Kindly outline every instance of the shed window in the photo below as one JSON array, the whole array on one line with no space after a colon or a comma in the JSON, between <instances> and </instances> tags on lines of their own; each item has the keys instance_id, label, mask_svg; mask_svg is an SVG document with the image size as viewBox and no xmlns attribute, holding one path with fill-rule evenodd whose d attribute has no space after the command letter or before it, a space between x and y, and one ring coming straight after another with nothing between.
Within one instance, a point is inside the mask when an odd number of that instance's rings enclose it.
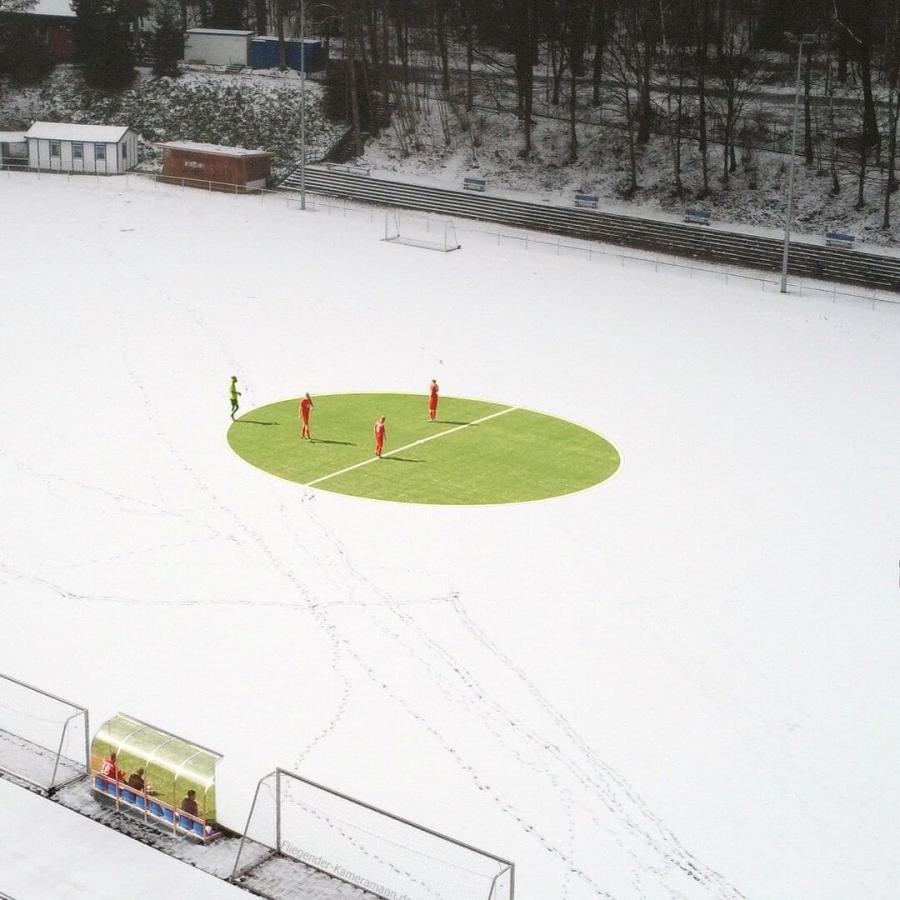
<instances>
[{"instance_id":1,"label":"shed window","mask_svg":"<svg viewBox=\"0 0 900 900\"><path fill-rule=\"evenodd\" d=\"M123 144L122 147L122 157L123 161L127 161L127 144Z\"/></svg>"},{"instance_id":2,"label":"shed window","mask_svg":"<svg viewBox=\"0 0 900 900\"><path fill-rule=\"evenodd\" d=\"M73 142L72 147L72 154L73 160L83 160L83 143L79 142Z\"/></svg>"},{"instance_id":3,"label":"shed window","mask_svg":"<svg viewBox=\"0 0 900 900\"><path fill-rule=\"evenodd\" d=\"M100 161L106 161L106 144L95 144L95 160Z\"/></svg>"},{"instance_id":4,"label":"shed window","mask_svg":"<svg viewBox=\"0 0 900 900\"><path fill-rule=\"evenodd\" d=\"M59 141L49 141L50 154L51 158L59 158L61 154Z\"/></svg>"}]
</instances>

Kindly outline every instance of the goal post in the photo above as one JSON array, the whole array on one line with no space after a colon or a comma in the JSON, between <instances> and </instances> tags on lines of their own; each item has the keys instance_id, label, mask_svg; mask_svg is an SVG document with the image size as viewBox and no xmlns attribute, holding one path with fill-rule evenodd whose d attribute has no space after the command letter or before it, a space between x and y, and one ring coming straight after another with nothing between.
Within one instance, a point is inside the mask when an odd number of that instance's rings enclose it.
<instances>
[{"instance_id":1,"label":"goal post","mask_svg":"<svg viewBox=\"0 0 900 900\"><path fill-rule=\"evenodd\" d=\"M383 241L443 252L451 252L462 248L458 240L454 223L449 219L439 222L432 222L431 216L402 216L398 213L386 212Z\"/></svg>"},{"instance_id":2,"label":"goal post","mask_svg":"<svg viewBox=\"0 0 900 900\"><path fill-rule=\"evenodd\" d=\"M514 864L498 856L283 769L276 769L258 783L230 880L263 897L277 879L289 879L293 885L327 875L362 889L367 900L514 900Z\"/></svg>"},{"instance_id":3,"label":"goal post","mask_svg":"<svg viewBox=\"0 0 900 900\"><path fill-rule=\"evenodd\" d=\"M49 796L67 785L84 777L89 772L89 714L86 708L0 672L0 774Z\"/></svg>"}]
</instances>

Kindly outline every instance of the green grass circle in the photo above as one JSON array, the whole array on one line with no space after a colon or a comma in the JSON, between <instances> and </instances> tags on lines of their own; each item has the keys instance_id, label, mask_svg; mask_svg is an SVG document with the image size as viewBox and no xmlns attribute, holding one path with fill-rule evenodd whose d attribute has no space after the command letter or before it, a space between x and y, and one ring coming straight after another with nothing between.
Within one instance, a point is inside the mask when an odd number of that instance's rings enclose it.
<instances>
[{"instance_id":1,"label":"green grass circle","mask_svg":"<svg viewBox=\"0 0 900 900\"><path fill-rule=\"evenodd\" d=\"M425 395L361 393L316 396L310 422L312 440L301 440L297 398L253 409L241 416L228 428L227 440L232 449L247 462L278 477L336 493L401 502L432 504L497 504L545 499L585 489L608 479L621 465L616 448L597 433L567 421L532 411L489 402L441 396L436 423L429 422ZM386 418L387 437L382 460L374 459L373 422L383 414Z\"/></svg>"}]
</instances>

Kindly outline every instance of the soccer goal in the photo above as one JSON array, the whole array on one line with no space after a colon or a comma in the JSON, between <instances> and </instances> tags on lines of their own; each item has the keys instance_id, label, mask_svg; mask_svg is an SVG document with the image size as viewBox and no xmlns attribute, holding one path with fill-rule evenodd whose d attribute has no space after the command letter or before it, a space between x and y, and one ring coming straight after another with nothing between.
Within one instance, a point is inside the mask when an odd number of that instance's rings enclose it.
<instances>
[{"instance_id":1,"label":"soccer goal","mask_svg":"<svg viewBox=\"0 0 900 900\"><path fill-rule=\"evenodd\" d=\"M0 774L49 796L67 785L85 776L89 767L89 721L86 709L0 672Z\"/></svg>"},{"instance_id":2,"label":"soccer goal","mask_svg":"<svg viewBox=\"0 0 900 900\"><path fill-rule=\"evenodd\" d=\"M514 900L514 863L279 768L259 781L232 874L232 881L262 896L280 897L278 884L321 886L322 872L363 890L365 900ZM270 848L267 854L260 854L259 846Z\"/></svg>"},{"instance_id":3,"label":"soccer goal","mask_svg":"<svg viewBox=\"0 0 900 900\"><path fill-rule=\"evenodd\" d=\"M454 222L447 220L434 224L430 217L402 217L398 214L388 212L385 217L384 241L444 252L448 252L460 249L461 245L458 241Z\"/></svg>"}]
</instances>

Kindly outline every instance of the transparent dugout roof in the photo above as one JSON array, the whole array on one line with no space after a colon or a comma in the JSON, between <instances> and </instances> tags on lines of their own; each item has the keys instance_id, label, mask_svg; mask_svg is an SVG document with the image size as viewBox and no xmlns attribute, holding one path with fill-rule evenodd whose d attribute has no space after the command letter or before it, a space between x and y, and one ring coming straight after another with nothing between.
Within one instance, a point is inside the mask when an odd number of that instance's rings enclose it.
<instances>
[{"instance_id":1,"label":"transparent dugout roof","mask_svg":"<svg viewBox=\"0 0 900 900\"><path fill-rule=\"evenodd\" d=\"M151 766L168 771L174 779L188 781L206 790L215 784L215 767L222 755L192 743L141 721L120 713L102 724L94 736L93 747L98 756L112 751L126 754L142 761L145 767Z\"/></svg>"}]
</instances>

